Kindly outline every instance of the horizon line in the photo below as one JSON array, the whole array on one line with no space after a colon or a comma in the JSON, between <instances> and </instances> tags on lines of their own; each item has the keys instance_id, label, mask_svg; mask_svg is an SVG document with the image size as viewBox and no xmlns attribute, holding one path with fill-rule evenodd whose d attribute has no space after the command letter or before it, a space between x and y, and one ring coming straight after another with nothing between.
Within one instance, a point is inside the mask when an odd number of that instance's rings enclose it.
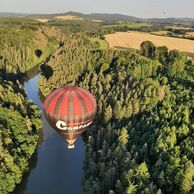
<instances>
[{"instance_id":1,"label":"horizon line","mask_svg":"<svg viewBox=\"0 0 194 194\"><path fill-rule=\"evenodd\" d=\"M186 18L189 19L193 19L194 21L194 17L189 17L183 16L177 17L173 16L165 17L141 17L132 15L124 14L126 13L122 13L112 12L114 13L106 12L93 12L87 13L76 11L75 11L69 10L71 11L63 12L57 12L41 13L25 12L21 11L23 12L14 12L4 11L0 11L0 13L9 14L22 14L27 16L28 15L46 15L61 14L65 14L70 12L74 13L87 14L87 15L94 14L110 14L115 15L115 14L127 16L133 17L141 19L170 19L168 18L182 19Z\"/></svg>"}]
</instances>

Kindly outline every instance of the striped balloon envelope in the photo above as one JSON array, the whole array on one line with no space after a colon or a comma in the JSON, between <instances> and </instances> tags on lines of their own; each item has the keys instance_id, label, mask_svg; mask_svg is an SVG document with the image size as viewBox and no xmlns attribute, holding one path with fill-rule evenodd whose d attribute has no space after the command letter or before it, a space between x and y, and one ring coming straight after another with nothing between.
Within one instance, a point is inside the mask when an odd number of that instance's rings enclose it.
<instances>
[{"instance_id":1,"label":"striped balloon envelope","mask_svg":"<svg viewBox=\"0 0 194 194\"><path fill-rule=\"evenodd\" d=\"M81 135L92 122L96 114L97 106L96 101L92 94L88 90L75 86L66 86L56 89L50 93L44 102L43 106L43 110L46 117L51 126L65 138L68 144L68 148L74 148L74 143L79 135Z\"/></svg>"}]
</instances>

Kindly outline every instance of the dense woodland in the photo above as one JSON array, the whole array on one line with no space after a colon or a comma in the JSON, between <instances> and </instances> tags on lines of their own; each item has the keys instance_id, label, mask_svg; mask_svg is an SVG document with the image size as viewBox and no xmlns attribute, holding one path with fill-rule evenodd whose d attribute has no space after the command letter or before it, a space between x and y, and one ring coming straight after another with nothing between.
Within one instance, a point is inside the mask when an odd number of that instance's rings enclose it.
<instances>
[{"instance_id":1,"label":"dense woodland","mask_svg":"<svg viewBox=\"0 0 194 194\"><path fill-rule=\"evenodd\" d=\"M41 32L42 28L38 29L35 25L29 26L23 21L15 21L13 22L5 20L0 22L0 99L0 194L6 194L11 192L15 189L16 185L20 183L24 174L29 170L29 163L36 149L38 141L40 129L42 128L41 117L41 113L36 105L26 99L26 95L22 83L16 80L22 78L18 76L22 74L37 64L47 56L54 46L50 46L47 35L52 32L46 28L44 28L45 33ZM9 81L9 79L15 77L15 82Z\"/></svg>"},{"instance_id":2,"label":"dense woodland","mask_svg":"<svg viewBox=\"0 0 194 194\"><path fill-rule=\"evenodd\" d=\"M20 19L1 19L0 22L0 96L0 194L4 194L11 193L17 185L21 182L23 176L29 169L29 163L36 149L40 132L42 126L41 119L41 113L37 106L27 100L25 92L22 83L25 75L29 70L34 71L37 65L44 63L47 61L52 53L63 45L62 40L67 37L72 33L71 30L76 30L73 26L69 27L70 24L60 26L58 22L53 21L49 24L42 24L32 20ZM84 29L84 24L80 24L80 27L76 27L78 32L83 27ZM48 72L47 67L44 72Z\"/></svg>"},{"instance_id":3,"label":"dense woodland","mask_svg":"<svg viewBox=\"0 0 194 194\"><path fill-rule=\"evenodd\" d=\"M54 26L52 27L44 25L38 25L38 23L34 21L24 20L16 20L15 22L11 23L5 20L0 20L0 66L1 74L5 77L10 74L17 74L24 73L33 67L45 61L54 51L58 46L60 42L63 38L63 34L60 29L55 28Z\"/></svg>"},{"instance_id":4,"label":"dense woodland","mask_svg":"<svg viewBox=\"0 0 194 194\"><path fill-rule=\"evenodd\" d=\"M42 125L40 118L41 117L41 113L37 106L32 103L27 101L25 92L22 85L18 81L14 83L10 81L3 81L0 77L0 194L6 194L12 192L17 184L21 182L23 174L28 171L29 161L35 151L39 136L39 130L41 129Z\"/></svg>"},{"instance_id":5,"label":"dense woodland","mask_svg":"<svg viewBox=\"0 0 194 194\"><path fill-rule=\"evenodd\" d=\"M78 85L88 89L96 97L98 105L98 113L93 124L84 135L84 140L86 144L86 150L84 166L83 189L86 194L187 194L192 194L194 190L193 180L194 176L194 115L193 111L194 105L194 66L192 61L184 54L176 50L170 51L165 46L156 48L154 44L148 41L142 43L140 51L132 50L123 51L117 50L100 50L96 43L92 43L90 39L98 31L88 31L91 27L87 27L87 33L83 32L88 22L73 23L51 20L49 24L41 24L34 21L28 24L25 20L17 20L13 22L1 21L0 38L0 67L3 78L0 78L0 193L5 194L12 192L16 184L20 183L23 174L27 171L29 160L32 156L37 144L39 131L41 127L39 110L32 102L28 102L22 85L18 81L12 82L4 80L8 74L17 74L24 73L37 64L44 62L40 67L42 73L39 83L40 92L46 97L54 89L63 85ZM103 39L103 32L97 35Z\"/></svg>"},{"instance_id":6,"label":"dense woodland","mask_svg":"<svg viewBox=\"0 0 194 194\"><path fill-rule=\"evenodd\" d=\"M92 58L91 52L90 51L92 47L90 40L82 37L85 36L81 33L82 34L74 34L72 35L68 38L64 40L63 46L56 50L56 52L51 56L49 62L44 65L46 70L47 69L52 69L52 71L51 75L45 71L45 74L43 71L43 75L40 80L39 86L40 90L44 96L47 96L53 89L57 88L62 85L77 80L74 78L77 78L83 70L84 69L89 65Z\"/></svg>"},{"instance_id":7,"label":"dense woodland","mask_svg":"<svg viewBox=\"0 0 194 194\"><path fill-rule=\"evenodd\" d=\"M156 48L152 43L147 41L141 44L141 51L115 51L111 50L99 51L94 50L93 45L88 43L88 38L78 35L74 35L69 41L66 41L63 47L53 55L47 65L53 70L53 74L50 78L42 76L40 80L40 87L41 91L44 95L48 95L53 89L66 84L79 85L87 89L95 95L98 105L98 113L94 124L87 132L85 136L86 146L86 152L84 168L84 178L83 183L84 189L84 193L91 194L120 194L149 193L158 194L162 193L166 194L177 193L194 193L193 179L194 175L194 143L193 139L194 125L193 108L194 104L193 93L194 84L193 80L194 70L192 61L188 59L186 55L176 50L170 51L165 47Z\"/></svg>"}]
</instances>

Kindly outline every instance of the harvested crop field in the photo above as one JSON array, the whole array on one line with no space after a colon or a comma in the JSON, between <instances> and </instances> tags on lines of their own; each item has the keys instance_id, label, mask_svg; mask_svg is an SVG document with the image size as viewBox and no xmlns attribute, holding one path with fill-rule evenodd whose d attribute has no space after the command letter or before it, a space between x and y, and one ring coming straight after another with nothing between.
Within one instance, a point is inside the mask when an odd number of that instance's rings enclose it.
<instances>
[{"instance_id":1,"label":"harvested crop field","mask_svg":"<svg viewBox=\"0 0 194 194\"><path fill-rule=\"evenodd\" d=\"M90 20L93 22L102 23L104 21L102 20L92 19L94 20Z\"/></svg>"},{"instance_id":2,"label":"harvested crop field","mask_svg":"<svg viewBox=\"0 0 194 194\"><path fill-rule=\"evenodd\" d=\"M186 34L190 35L190 36L194 37L194 32L187 32Z\"/></svg>"},{"instance_id":3,"label":"harvested crop field","mask_svg":"<svg viewBox=\"0 0 194 194\"><path fill-rule=\"evenodd\" d=\"M139 49L142 42L148 40L152 42L157 46L167 46L170 50L175 49L182 51L186 53L190 56L193 55L194 51L194 41L185 39L177 38L166 37L148 34L149 33L133 32L116 32L118 33L105 35L105 37L108 42L110 47L113 48L128 48Z\"/></svg>"},{"instance_id":4,"label":"harvested crop field","mask_svg":"<svg viewBox=\"0 0 194 194\"><path fill-rule=\"evenodd\" d=\"M49 19L35 19L35 20L40 22L45 23L49 21Z\"/></svg>"},{"instance_id":5,"label":"harvested crop field","mask_svg":"<svg viewBox=\"0 0 194 194\"><path fill-rule=\"evenodd\" d=\"M63 16L58 16L54 17L57 19L66 20L82 20L84 19L76 16L70 15L65 15Z\"/></svg>"}]
</instances>

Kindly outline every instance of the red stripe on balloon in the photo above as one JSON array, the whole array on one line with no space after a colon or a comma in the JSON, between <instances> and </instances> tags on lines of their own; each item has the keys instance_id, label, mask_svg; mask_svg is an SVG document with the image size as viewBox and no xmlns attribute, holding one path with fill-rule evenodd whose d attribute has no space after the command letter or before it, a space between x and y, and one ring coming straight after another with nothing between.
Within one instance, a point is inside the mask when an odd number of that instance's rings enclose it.
<instances>
[{"instance_id":1,"label":"red stripe on balloon","mask_svg":"<svg viewBox=\"0 0 194 194\"><path fill-rule=\"evenodd\" d=\"M68 104L69 92L67 88L66 93L61 103L60 113L59 114L61 118L67 117L68 111Z\"/></svg>"},{"instance_id":2,"label":"red stripe on balloon","mask_svg":"<svg viewBox=\"0 0 194 194\"><path fill-rule=\"evenodd\" d=\"M54 112L57 101L61 95L62 95L64 91L62 90L55 95L54 96L54 97L50 103L50 104L47 110L49 114L52 114Z\"/></svg>"},{"instance_id":3,"label":"red stripe on balloon","mask_svg":"<svg viewBox=\"0 0 194 194\"><path fill-rule=\"evenodd\" d=\"M59 120L60 118L60 113L62 102L64 98L67 93L67 89L65 87L63 90L63 94L61 95L57 101L57 102L55 106L54 114L56 119Z\"/></svg>"},{"instance_id":4,"label":"red stripe on balloon","mask_svg":"<svg viewBox=\"0 0 194 194\"><path fill-rule=\"evenodd\" d=\"M92 106L92 108L96 108L96 101L91 93L84 89L80 88L77 89L77 90L82 92L86 97L89 101Z\"/></svg>"},{"instance_id":5,"label":"red stripe on balloon","mask_svg":"<svg viewBox=\"0 0 194 194\"><path fill-rule=\"evenodd\" d=\"M92 112L93 107L92 106L88 99L89 98L85 95L84 95L83 91L77 91L78 93L82 98L83 99L88 111L88 112Z\"/></svg>"},{"instance_id":6,"label":"red stripe on balloon","mask_svg":"<svg viewBox=\"0 0 194 194\"><path fill-rule=\"evenodd\" d=\"M73 96L74 104L74 111L75 117L79 117L82 113L82 112L79 100L77 96L77 92L75 91Z\"/></svg>"},{"instance_id":7,"label":"red stripe on balloon","mask_svg":"<svg viewBox=\"0 0 194 194\"><path fill-rule=\"evenodd\" d=\"M88 111L87 112L87 107L84 101L84 100L78 91L76 91L78 99L79 99L80 105L82 112L82 114L80 116L80 122L84 122L87 118L87 115L86 115Z\"/></svg>"},{"instance_id":8,"label":"red stripe on balloon","mask_svg":"<svg viewBox=\"0 0 194 194\"><path fill-rule=\"evenodd\" d=\"M53 91L52 92L50 95L49 94L44 103L44 107L46 108L47 107L49 103L48 103L52 98L52 97L60 91L63 89L61 88L57 89L56 89Z\"/></svg>"},{"instance_id":9,"label":"red stripe on balloon","mask_svg":"<svg viewBox=\"0 0 194 194\"><path fill-rule=\"evenodd\" d=\"M75 109L74 104L74 100L73 95L74 91L70 89L71 90L67 93L69 93L68 108L68 117L67 115L68 119L69 122L67 123L71 126L73 126L74 120L74 107Z\"/></svg>"}]
</instances>

